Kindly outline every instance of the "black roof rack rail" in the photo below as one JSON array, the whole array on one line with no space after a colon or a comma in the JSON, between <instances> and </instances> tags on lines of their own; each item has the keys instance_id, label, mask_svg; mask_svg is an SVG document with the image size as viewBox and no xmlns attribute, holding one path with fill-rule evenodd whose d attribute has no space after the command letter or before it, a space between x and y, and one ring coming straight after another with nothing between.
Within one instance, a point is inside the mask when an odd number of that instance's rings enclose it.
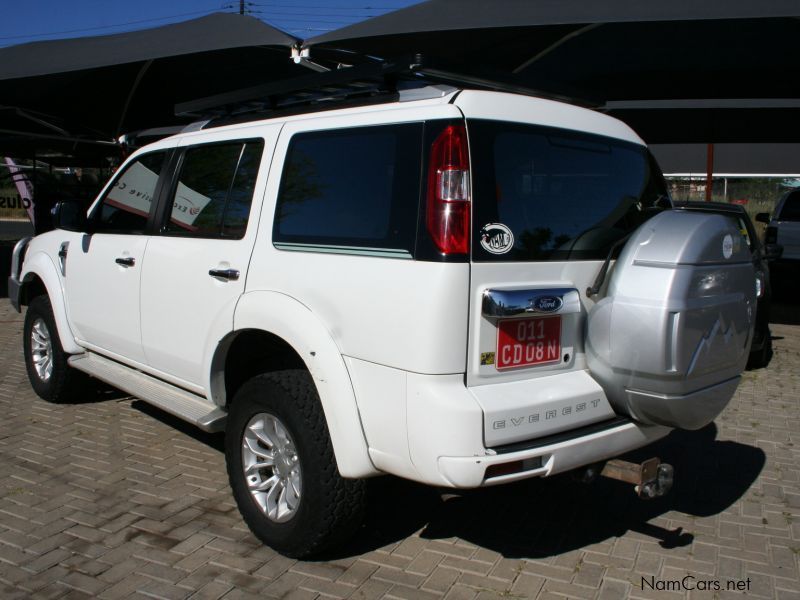
<instances>
[{"instance_id":1,"label":"black roof rack rail","mask_svg":"<svg viewBox=\"0 0 800 600\"><path fill-rule=\"evenodd\" d=\"M263 84L176 104L175 113L179 116L208 117L226 116L249 112L260 112L284 108L290 106L379 93L394 93L397 75L402 72L410 72L410 66L386 63L370 63Z\"/></svg>"},{"instance_id":2,"label":"black roof rack rail","mask_svg":"<svg viewBox=\"0 0 800 600\"><path fill-rule=\"evenodd\" d=\"M268 117L279 114L305 112L398 100L399 85L446 84L461 88L467 87L500 91L552 99L590 106L594 104L554 95L511 83L475 75L464 75L431 65L417 54L411 58L394 62L372 62L263 84L176 104L175 115L209 120L207 127Z\"/></svg>"}]
</instances>

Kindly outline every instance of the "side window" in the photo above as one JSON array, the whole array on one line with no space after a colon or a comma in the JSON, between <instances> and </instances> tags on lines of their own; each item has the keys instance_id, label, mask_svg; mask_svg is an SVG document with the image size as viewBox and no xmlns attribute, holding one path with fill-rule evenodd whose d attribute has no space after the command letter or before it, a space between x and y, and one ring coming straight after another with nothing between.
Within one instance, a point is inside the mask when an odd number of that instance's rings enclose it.
<instances>
[{"instance_id":1,"label":"side window","mask_svg":"<svg viewBox=\"0 0 800 600\"><path fill-rule=\"evenodd\" d=\"M784 221L800 221L800 192L791 192L786 198L780 214L777 220Z\"/></svg>"},{"instance_id":2,"label":"side window","mask_svg":"<svg viewBox=\"0 0 800 600\"><path fill-rule=\"evenodd\" d=\"M97 232L136 234L144 231L151 208L158 180L166 158L166 151L160 151L143 155L125 167L119 175L92 214L93 230Z\"/></svg>"},{"instance_id":3,"label":"side window","mask_svg":"<svg viewBox=\"0 0 800 600\"><path fill-rule=\"evenodd\" d=\"M163 228L163 232L198 237L212 237L243 238L246 229L263 147L263 140L197 146L187 149L184 155L177 184L174 191L169 219Z\"/></svg>"},{"instance_id":4,"label":"side window","mask_svg":"<svg viewBox=\"0 0 800 600\"><path fill-rule=\"evenodd\" d=\"M273 239L277 247L288 250L292 245L313 246L320 250L364 249L392 250L407 255L412 252L415 244L421 165L422 124L414 124L351 128L324 132L302 133L294 136L289 146L277 203Z\"/></svg>"}]
</instances>

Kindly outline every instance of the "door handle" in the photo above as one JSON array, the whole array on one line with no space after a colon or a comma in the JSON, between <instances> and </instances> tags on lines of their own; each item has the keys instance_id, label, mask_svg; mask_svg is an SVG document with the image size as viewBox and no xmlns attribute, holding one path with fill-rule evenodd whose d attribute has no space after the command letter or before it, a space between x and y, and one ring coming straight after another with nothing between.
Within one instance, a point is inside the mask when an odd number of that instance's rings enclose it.
<instances>
[{"instance_id":1,"label":"door handle","mask_svg":"<svg viewBox=\"0 0 800 600\"><path fill-rule=\"evenodd\" d=\"M228 280L238 280L240 274L238 270L234 269L212 269L207 273L211 276L216 278L220 278Z\"/></svg>"},{"instance_id":2,"label":"door handle","mask_svg":"<svg viewBox=\"0 0 800 600\"><path fill-rule=\"evenodd\" d=\"M116 258L115 261L116 263L125 267L133 267L135 264L135 259L132 257L122 257L120 258Z\"/></svg>"}]
</instances>

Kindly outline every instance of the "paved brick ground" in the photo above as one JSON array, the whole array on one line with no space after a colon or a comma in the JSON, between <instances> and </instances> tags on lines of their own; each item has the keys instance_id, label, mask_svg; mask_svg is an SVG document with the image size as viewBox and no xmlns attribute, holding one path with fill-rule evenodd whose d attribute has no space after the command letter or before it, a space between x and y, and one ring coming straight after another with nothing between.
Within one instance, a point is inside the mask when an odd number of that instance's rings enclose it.
<instances>
[{"instance_id":1,"label":"paved brick ground","mask_svg":"<svg viewBox=\"0 0 800 600\"><path fill-rule=\"evenodd\" d=\"M79 404L52 407L33 396L20 355L22 319L2 300L0 306L0 598L8 598L242 598L530 598L682 598L686 593L662 590L667 582L693 576L685 582L719 581L722 592L688 592L689 598L742 598L745 593L725 591L729 581L749 587L748 598L800 598L800 325L774 325L776 355L769 369L747 373L733 402L715 424L699 432L674 434L649 451L676 465L677 481L672 495L654 502L637 501L628 487L605 480L588 487L563 477L451 496L389 477L371 481L372 508L364 528L351 545L315 563L288 560L256 542L241 521L227 486L220 436L203 435L139 401L106 391ZM782 309L790 317L800 310L796 306Z\"/></svg>"}]
</instances>

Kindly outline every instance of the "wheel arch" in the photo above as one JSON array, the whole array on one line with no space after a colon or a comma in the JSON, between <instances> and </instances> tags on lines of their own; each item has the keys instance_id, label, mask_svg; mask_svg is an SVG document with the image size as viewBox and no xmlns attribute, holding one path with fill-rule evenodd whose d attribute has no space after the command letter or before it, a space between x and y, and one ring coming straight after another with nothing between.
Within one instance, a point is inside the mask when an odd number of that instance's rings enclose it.
<instances>
[{"instance_id":1,"label":"wheel arch","mask_svg":"<svg viewBox=\"0 0 800 600\"><path fill-rule=\"evenodd\" d=\"M44 292L49 297L60 341L63 349L66 353L73 354L82 353L84 349L77 345L68 320L63 289L57 270L49 256L41 251L26 257L20 279L22 285L21 294L22 303L27 305L34 296Z\"/></svg>"},{"instance_id":2,"label":"wheel arch","mask_svg":"<svg viewBox=\"0 0 800 600\"><path fill-rule=\"evenodd\" d=\"M367 477L378 473L370 459L353 388L343 357L329 331L305 305L286 295L276 292L259 291L243 294L236 307L233 330L220 341L213 354L207 387L211 399L220 406L226 406L236 388L247 376L288 368L304 368L310 373L316 387L327 423L339 471L343 477ZM252 363L242 368L242 357L248 348L257 348L260 359L254 362L262 369L255 373ZM238 359L239 363L231 369L232 362Z\"/></svg>"}]
</instances>

